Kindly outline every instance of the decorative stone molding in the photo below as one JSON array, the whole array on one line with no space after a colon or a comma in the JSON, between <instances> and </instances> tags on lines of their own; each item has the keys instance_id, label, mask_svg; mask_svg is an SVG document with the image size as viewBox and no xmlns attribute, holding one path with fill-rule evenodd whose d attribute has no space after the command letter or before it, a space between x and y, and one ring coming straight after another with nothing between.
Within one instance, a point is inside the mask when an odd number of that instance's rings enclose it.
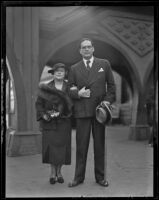
<instances>
[{"instance_id":1,"label":"decorative stone molding","mask_svg":"<svg viewBox=\"0 0 159 200\"><path fill-rule=\"evenodd\" d=\"M75 27L77 26L75 25L85 22L85 19L89 19L90 13L95 10L94 9L93 7L83 6L78 6L80 7L72 8L68 13L68 8L67 8L62 11L65 13L57 14L60 16L58 17L57 18L55 14L54 16L53 10L57 8L52 8L52 14L49 10L50 16L50 20L47 14L47 16L46 16L43 14L40 15L39 28L40 26L40 37L52 40L53 39L56 37L57 37L65 32L70 30L70 28Z\"/></svg>"},{"instance_id":2,"label":"decorative stone molding","mask_svg":"<svg viewBox=\"0 0 159 200\"><path fill-rule=\"evenodd\" d=\"M51 20L40 18L40 37L52 40L53 39L75 27L76 27L78 21L78 24L89 22L91 16L90 13L95 13L94 22L94 26L98 31L98 27L103 27L107 31L114 35L118 39L135 52L138 56L142 57L146 55L153 50L154 42L153 43L154 38L153 34L154 30L153 20L152 17L148 17L143 15L132 14L131 12L125 13L127 12L114 11L96 7L95 8L86 6L79 9L76 9L66 15L52 21ZM88 32L86 27L82 30ZM99 34L96 30L95 34ZM94 30L93 33L94 34Z\"/></svg>"},{"instance_id":3,"label":"decorative stone molding","mask_svg":"<svg viewBox=\"0 0 159 200\"><path fill-rule=\"evenodd\" d=\"M140 19L140 17L137 17L129 16L129 14L126 16L114 16L111 14L104 18L101 22L102 26L103 26L114 35L119 39L126 45L130 48L136 53L140 56L144 56L153 50L153 38L154 40L153 33L154 29L153 25L153 21L149 19Z\"/></svg>"}]
</instances>

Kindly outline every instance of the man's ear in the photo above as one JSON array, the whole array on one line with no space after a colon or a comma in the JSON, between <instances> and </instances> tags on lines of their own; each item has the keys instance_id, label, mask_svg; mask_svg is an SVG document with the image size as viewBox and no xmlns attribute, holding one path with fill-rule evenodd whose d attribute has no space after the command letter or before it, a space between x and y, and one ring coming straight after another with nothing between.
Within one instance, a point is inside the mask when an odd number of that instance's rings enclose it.
<instances>
[{"instance_id":1,"label":"man's ear","mask_svg":"<svg viewBox=\"0 0 159 200\"><path fill-rule=\"evenodd\" d=\"M79 52L82 56L81 50L82 49L79 49Z\"/></svg>"}]
</instances>

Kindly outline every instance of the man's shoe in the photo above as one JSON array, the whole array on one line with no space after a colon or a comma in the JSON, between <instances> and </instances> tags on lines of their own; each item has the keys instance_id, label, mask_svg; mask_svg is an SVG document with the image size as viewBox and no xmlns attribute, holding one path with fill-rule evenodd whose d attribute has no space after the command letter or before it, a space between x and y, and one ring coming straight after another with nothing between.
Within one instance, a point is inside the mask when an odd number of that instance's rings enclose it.
<instances>
[{"instance_id":1,"label":"man's shoe","mask_svg":"<svg viewBox=\"0 0 159 200\"><path fill-rule=\"evenodd\" d=\"M99 180L95 182L98 183L100 186L107 187L109 186L108 181L104 180Z\"/></svg>"},{"instance_id":2,"label":"man's shoe","mask_svg":"<svg viewBox=\"0 0 159 200\"><path fill-rule=\"evenodd\" d=\"M78 185L83 183L83 181L78 181L74 180L68 184L68 187L73 187L78 186Z\"/></svg>"}]
</instances>

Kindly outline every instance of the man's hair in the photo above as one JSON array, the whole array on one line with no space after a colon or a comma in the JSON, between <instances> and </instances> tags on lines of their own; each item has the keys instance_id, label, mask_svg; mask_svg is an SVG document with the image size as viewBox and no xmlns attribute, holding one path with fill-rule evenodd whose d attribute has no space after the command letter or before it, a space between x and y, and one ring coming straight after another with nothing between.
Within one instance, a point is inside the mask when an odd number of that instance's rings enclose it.
<instances>
[{"instance_id":1,"label":"man's hair","mask_svg":"<svg viewBox=\"0 0 159 200\"><path fill-rule=\"evenodd\" d=\"M81 47L81 43L87 40L88 41L90 41L93 47L93 43L92 39L85 37L81 39L79 45L80 49Z\"/></svg>"}]
</instances>

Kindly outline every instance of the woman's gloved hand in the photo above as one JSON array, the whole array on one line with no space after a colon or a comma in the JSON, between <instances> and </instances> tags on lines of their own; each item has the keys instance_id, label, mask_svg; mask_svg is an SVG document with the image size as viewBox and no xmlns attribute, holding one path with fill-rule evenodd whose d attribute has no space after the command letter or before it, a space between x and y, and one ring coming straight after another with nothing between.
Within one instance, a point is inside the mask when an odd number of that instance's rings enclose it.
<instances>
[{"instance_id":1,"label":"woman's gloved hand","mask_svg":"<svg viewBox=\"0 0 159 200\"><path fill-rule=\"evenodd\" d=\"M45 114L44 113L43 118L45 121L50 121L51 120L51 116L49 114Z\"/></svg>"},{"instance_id":2,"label":"woman's gloved hand","mask_svg":"<svg viewBox=\"0 0 159 200\"><path fill-rule=\"evenodd\" d=\"M55 118L59 116L60 114L60 112L54 110L50 110L49 112L48 110L48 116L49 114L50 118Z\"/></svg>"}]
</instances>

